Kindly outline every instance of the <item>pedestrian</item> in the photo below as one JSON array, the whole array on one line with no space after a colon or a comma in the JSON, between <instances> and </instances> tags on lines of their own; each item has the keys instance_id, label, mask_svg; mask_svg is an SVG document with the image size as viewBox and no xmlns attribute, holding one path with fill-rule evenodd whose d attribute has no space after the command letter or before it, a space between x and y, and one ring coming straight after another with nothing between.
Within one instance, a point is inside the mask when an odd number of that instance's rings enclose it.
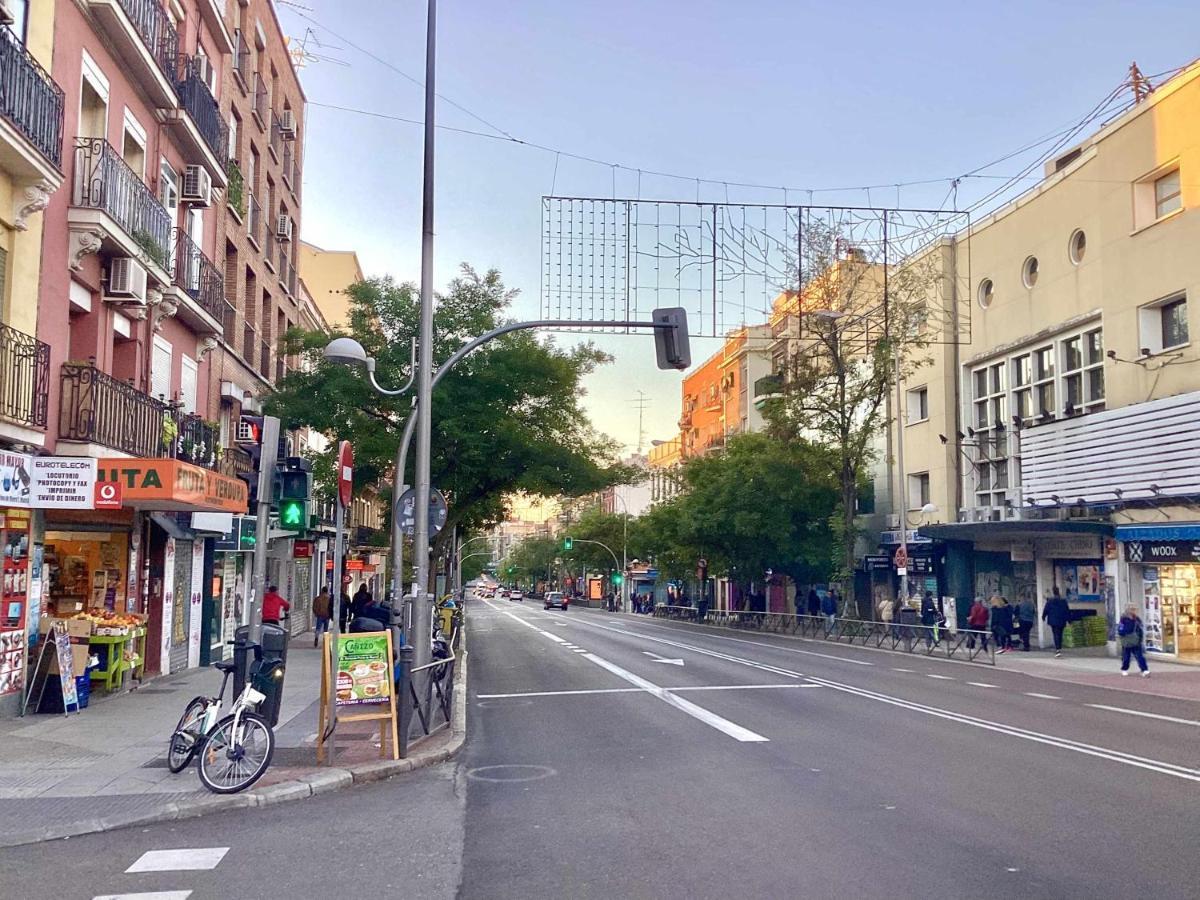
<instances>
[{"instance_id":1,"label":"pedestrian","mask_svg":"<svg viewBox=\"0 0 1200 900\"><path fill-rule=\"evenodd\" d=\"M987 631L989 616L988 610L981 595L976 597L968 613L967 622L970 633L968 637L968 647L973 649L975 645L975 631L980 632L981 650L986 653L988 648Z\"/></svg>"},{"instance_id":2,"label":"pedestrian","mask_svg":"<svg viewBox=\"0 0 1200 900\"><path fill-rule=\"evenodd\" d=\"M1005 597L994 595L991 600L991 627L998 654L1008 652L1011 641L1012 619L1012 610Z\"/></svg>"},{"instance_id":3,"label":"pedestrian","mask_svg":"<svg viewBox=\"0 0 1200 900\"><path fill-rule=\"evenodd\" d=\"M1068 603L1061 595L1059 588L1055 586L1052 590L1052 595L1047 600L1043 610L1042 617L1049 625L1052 631L1055 649L1055 658L1062 657L1063 636L1064 630L1069 621L1070 611Z\"/></svg>"},{"instance_id":4,"label":"pedestrian","mask_svg":"<svg viewBox=\"0 0 1200 900\"><path fill-rule=\"evenodd\" d=\"M920 611L921 623L925 628L925 638L927 647L931 648L935 641L936 629L939 619L939 611L931 591L927 590L922 598Z\"/></svg>"},{"instance_id":5,"label":"pedestrian","mask_svg":"<svg viewBox=\"0 0 1200 900\"><path fill-rule=\"evenodd\" d=\"M340 631L344 633L348 631L348 624L352 617L353 609L353 603L347 591L344 588L341 592L339 611L339 617Z\"/></svg>"},{"instance_id":6,"label":"pedestrian","mask_svg":"<svg viewBox=\"0 0 1200 900\"><path fill-rule=\"evenodd\" d=\"M314 647L318 646L322 634L330 629L332 617L332 599L328 588L324 586L312 602L312 610L314 618Z\"/></svg>"},{"instance_id":7,"label":"pedestrian","mask_svg":"<svg viewBox=\"0 0 1200 900\"><path fill-rule=\"evenodd\" d=\"M1019 601L1016 612L1017 616L1017 625L1020 639L1022 643L1022 652L1028 652L1031 648L1031 631L1037 619L1036 604L1032 597L1026 596Z\"/></svg>"},{"instance_id":8,"label":"pedestrian","mask_svg":"<svg viewBox=\"0 0 1200 900\"><path fill-rule=\"evenodd\" d=\"M821 607L821 600L814 586L809 592L807 599L807 614L810 616L816 616L820 613Z\"/></svg>"},{"instance_id":9,"label":"pedestrian","mask_svg":"<svg viewBox=\"0 0 1200 900\"><path fill-rule=\"evenodd\" d=\"M884 596L880 601L878 605L878 612L880 621L889 625L893 622L895 606L894 600L890 597Z\"/></svg>"},{"instance_id":10,"label":"pedestrian","mask_svg":"<svg viewBox=\"0 0 1200 900\"><path fill-rule=\"evenodd\" d=\"M366 608L371 602L371 595L367 587L365 582L360 584L354 595L351 606L351 618L355 618L362 615L362 610Z\"/></svg>"},{"instance_id":11,"label":"pedestrian","mask_svg":"<svg viewBox=\"0 0 1200 900\"><path fill-rule=\"evenodd\" d=\"M290 603L280 595L276 585L270 585L263 597L262 606L262 623L279 625L282 613L290 610Z\"/></svg>"},{"instance_id":12,"label":"pedestrian","mask_svg":"<svg viewBox=\"0 0 1200 900\"><path fill-rule=\"evenodd\" d=\"M1122 658L1121 671L1122 676L1128 676L1128 672L1131 656L1137 660L1143 678L1150 676L1144 653L1144 626L1134 607L1131 605L1126 608L1125 613L1119 620L1117 632L1122 650Z\"/></svg>"},{"instance_id":13,"label":"pedestrian","mask_svg":"<svg viewBox=\"0 0 1200 900\"><path fill-rule=\"evenodd\" d=\"M831 588L820 601L820 610L825 618L825 630L827 635L831 633L835 627L838 608L836 594Z\"/></svg>"}]
</instances>

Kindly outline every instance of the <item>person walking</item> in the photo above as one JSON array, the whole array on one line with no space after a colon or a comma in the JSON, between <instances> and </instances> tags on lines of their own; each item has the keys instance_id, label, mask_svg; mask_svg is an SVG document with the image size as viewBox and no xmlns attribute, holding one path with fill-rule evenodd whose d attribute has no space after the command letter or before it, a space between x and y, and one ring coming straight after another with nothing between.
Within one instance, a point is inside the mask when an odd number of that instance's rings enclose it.
<instances>
[{"instance_id":1,"label":"person walking","mask_svg":"<svg viewBox=\"0 0 1200 900\"><path fill-rule=\"evenodd\" d=\"M347 591L343 589L341 593L339 616L340 632L345 633L348 629L348 624L352 617L353 611L353 603Z\"/></svg>"},{"instance_id":2,"label":"person walking","mask_svg":"<svg viewBox=\"0 0 1200 900\"><path fill-rule=\"evenodd\" d=\"M354 595L351 605L351 618L356 618L361 615L363 610L371 604L371 595L367 587L365 582L360 584Z\"/></svg>"},{"instance_id":3,"label":"person walking","mask_svg":"<svg viewBox=\"0 0 1200 900\"><path fill-rule=\"evenodd\" d=\"M279 594L277 585L270 585L263 597L262 606L262 623L279 625L283 612L290 610L290 603Z\"/></svg>"},{"instance_id":4,"label":"person walking","mask_svg":"<svg viewBox=\"0 0 1200 900\"><path fill-rule=\"evenodd\" d=\"M1055 658L1062 657L1063 636L1064 630L1069 621L1070 611L1068 603L1061 595L1059 588L1055 586L1052 590L1052 595L1046 601L1041 618L1048 623L1052 631L1055 649Z\"/></svg>"},{"instance_id":5,"label":"person walking","mask_svg":"<svg viewBox=\"0 0 1200 900\"><path fill-rule=\"evenodd\" d=\"M1122 651L1121 676L1128 676L1128 672L1131 656L1137 660L1143 678L1150 676L1144 653L1144 626L1134 607L1130 605L1126 609L1124 614L1119 621L1117 632Z\"/></svg>"},{"instance_id":6,"label":"person walking","mask_svg":"<svg viewBox=\"0 0 1200 900\"><path fill-rule=\"evenodd\" d=\"M991 602L991 626L998 653L1007 653L1011 643L1012 617L1012 610L1006 599L998 595L993 595Z\"/></svg>"},{"instance_id":7,"label":"person walking","mask_svg":"<svg viewBox=\"0 0 1200 900\"><path fill-rule=\"evenodd\" d=\"M893 599L885 595L880 601L878 605L878 612L880 621L885 624L885 629L891 626L895 615L895 603Z\"/></svg>"},{"instance_id":8,"label":"person walking","mask_svg":"<svg viewBox=\"0 0 1200 900\"><path fill-rule=\"evenodd\" d=\"M1026 596L1019 601L1016 611L1017 617L1017 626L1022 646L1022 652L1028 652L1031 648L1030 639L1032 629L1037 619L1036 604L1032 597Z\"/></svg>"},{"instance_id":9,"label":"person walking","mask_svg":"<svg viewBox=\"0 0 1200 900\"><path fill-rule=\"evenodd\" d=\"M931 591L926 590L921 602L921 623L925 628L925 639L927 648L932 648L935 640L936 627L939 620L939 611Z\"/></svg>"},{"instance_id":10,"label":"person walking","mask_svg":"<svg viewBox=\"0 0 1200 900\"><path fill-rule=\"evenodd\" d=\"M815 588L810 588L807 599L807 614L810 616L817 616L821 610L821 600Z\"/></svg>"},{"instance_id":11,"label":"person walking","mask_svg":"<svg viewBox=\"0 0 1200 900\"><path fill-rule=\"evenodd\" d=\"M825 618L825 630L827 635L833 631L835 626L838 607L835 591L831 590L820 600L820 610Z\"/></svg>"},{"instance_id":12,"label":"person walking","mask_svg":"<svg viewBox=\"0 0 1200 900\"><path fill-rule=\"evenodd\" d=\"M986 653L988 648L987 633L989 615L988 610L981 596L977 596L968 613L967 621L968 627L972 632L980 631L981 650ZM972 633L968 637L968 647L974 649L976 635Z\"/></svg>"},{"instance_id":13,"label":"person walking","mask_svg":"<svg viewBox=\"0 0 1200 900\"><path fill-rule=\"evenodd\" d=\"M330 629L332 617L332 599L328 588L324 587L312 601L312 610L314 618L314 647L318 646L322 634Z\"/></svg>"}]
</instances>

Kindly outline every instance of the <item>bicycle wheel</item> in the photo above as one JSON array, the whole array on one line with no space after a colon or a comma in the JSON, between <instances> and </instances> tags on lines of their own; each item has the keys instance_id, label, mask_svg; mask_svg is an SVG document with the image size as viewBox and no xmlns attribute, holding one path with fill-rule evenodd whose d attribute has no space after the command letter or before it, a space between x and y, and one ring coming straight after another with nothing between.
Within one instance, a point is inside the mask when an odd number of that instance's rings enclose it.
<instances>
[{"instance_id":1,"label":"bicycle wheel","mask_svg":"<svg viewBox=\"0 0 1200 900\"><path fill-rule=\"evenodd\" d=\"M169 771L177 774L189 765L203 740L203 735L200 728L209 703L208 699L197 696L190 701L170 738L167 757Z\"/></svg>"},{"instance_id":2,"label":"bicycle wheel","mask_svg":"<svg viewBox=\"0 0 1200 900\"><path fill-rule=\"evenodd\" d=\"M221 794L232 794L250 787L268 768L273 754L275 739L270 725L261 717L252 713L241 713L238 730L241 734L234 734L234 716L230 715L221 720L207 736L200 756L199 775L201 781L210 791Z\"/></svg>"}]
</instances>

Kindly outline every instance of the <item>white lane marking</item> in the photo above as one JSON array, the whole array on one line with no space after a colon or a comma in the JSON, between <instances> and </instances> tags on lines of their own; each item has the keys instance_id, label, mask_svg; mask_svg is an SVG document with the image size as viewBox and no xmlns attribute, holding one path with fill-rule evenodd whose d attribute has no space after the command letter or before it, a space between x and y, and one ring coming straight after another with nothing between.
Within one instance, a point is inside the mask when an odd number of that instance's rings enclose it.
<instances>
[{"instance_id":1,"label":"white lane marking","mask_svg":"<svg viewBox=\"0 0 1200 900\"><path fill-rule=\"evenodd\" d=\"M1102 747L1012 726L910 701L897 697L809 675L809 680L846 693L937 718L1058 748L1194 782L1200 783L1200 770Z\"/></svg>"},{"instance_id":2,"label":"white lane marking","mask_svg":"<svg viewBox=\"0 0 1200 900\"><path fill-rule=\"evenodd\" d=\"M912 673L915 671L910 669L905 668L893 667L893 671L905 673Z\"/></svg>"},{"instance_id":3,"label":"white lane marking","mask_svg":"<svg viewBox=\"0 0 1200 900\"><path fill-rule=\"evenodd\" d=\"M585 649L576 647L577 648L572 648L573 652L580 653L584 653L588 652Z\"/></svg>"},{"instance_id":4,"label":"white lane marking","mask_svg":"<svg viewBox=\"0 0 1200 900\"><path fill-rule=\"evenodd\" d=\"M98 895L92 900L187 900L194 891L188 890L179 891L163 891Z\"/></svg>"},{"instance_id":5,"label":"white lane marking","mask_svg":"<svg viewBox=\"0 0 1200 900\"><path fill-rule=\"evenodd\" d=\"M1098 709L1126 714L1186 725L1200 727L1200 721L1187 719L1165 715L1130 709L1099 704L1089 703L1087 706Z\"/></svg>"},{"instance_id":6,"label":"white lane marking","mask_svg":"<svg viewBox=\"0 0 1200 900\"><path fill-rule=\"evenodd\" d=\"M566 626L570 624L570 623L564 621L563 621L556 622L557 625L562 626Z\"/></svg>"},{"instance_id":7,"label":"white lane marking","mask_svg":"<svg viewBox=\"0 0 1200 900\"><path fill-rule=\"evenodd\" d=\"M721 640L758 646L786 652L815 656L845 663L863 666L875 666L873 662L853 659L846 657L789 647L767 642L736 638L709 632L709 636L716 640ZM661 626L639 620L635 620L645 627L669 631L678 632L685 629ZM691 625L681 623L688 627L692 627L703 633L711 628L717 628L721 626L711 626ZM622 632L647 639L652 639L646 635L633 632ZM596 627L607 627L590 623L584 623ZM800 638L795 639L807 642L812 639Z\"/></svg>"},{"instance_id":8,"label":"white lane marking","mask_svg":"<svg viewBox=\"0 0 1200 900\"><path fill-rule=\"evenodd\" d=\"M592 653L584 653L584 658L628 682L646 691L662 701L741 742L768 742L768 738L746 729L695 704L675 696L667 690L644 679ZM521 617L505 610L500 610L517 622L543 635L549 634Z\"/></svg>"},{"instance_id":9,"label":"white lane marking","mask_svg":"<svg viewBox=\"0 0 1200 900\"><path fill-rule=\"evenodd\" d=\"M583 695L633 693L647 693L643 688L631 687L627 688L585 689L554 691L539 691L476 695L476 700ZM710 685L671 687L665 689L675 693L683 691L714 691L776 689L795 689L822 688L820 684L804 684L787 683L781 684Z\"/></svg>"},{"instance_id":10,"label":"white lane marking","mask_svg":"<svg viewBox=\"0 0 1200 900\"><path fill-rule=\"evenodd\" d=\"M925 676L933 679L944 680L955 680L955 678L951 676L947 676L938 674L928 674L928 672Z\"/></svg>"},{"instance_id":11,"label":"white lane marking","mask_svg":"<svg viewBox=\"0 0 1200 900\"><path fill-rule=\"evenodd\" d=\"M618 677L638 686L677 709L740 742L767 742L769 739L720 716L704 708L676 696L670 692L596 655L589 653L585 657Z\"/></svg>"},{"instance_id":12,"label":"white lane marking","mask_svg":"<svg viewBox=\"0 0 1200 900\"><path fill-rule=\"evenodd\" d=\"M967 682L968 685L973 686L984 688L996 688L999 686L992 684L980 682Z\"/></svg>"},{"instance_id":13,"label":"white lane marking","mask_svg":"<svg viewBox=\"0 0 1200 900\"><path fill-rule=\"evenodd\" d=\"M1026 692L1024 696L1034 697L1034 698L1050 700L1060 700L1061 697L1044 693L1034 692Z\"/></svg>"},{"instance_id":14,"label":"white lane marking","mask_svg":"<svg viewBox=\"0 0 1200 900\"><path fill-rule=\"evenodd\" d=\"M666 664L676 665L681 667L685 665L684 660L679 658L669 658L663 657L655 653L648 651L642 651L644 655L652 657L654 662Z\"/></svg>"},{"instance_id":15,"label":"white lane marking","mask_svg":"<svg viewBox=\"0 0 1200 900\"><path fill-rule=\"evenodd\" d=\"M131 873L167 871L212 870L219 864L230 848L226 847L213 847L209 848L184 848L147 851L124 872Z\"/></svg>"}]
</instances>

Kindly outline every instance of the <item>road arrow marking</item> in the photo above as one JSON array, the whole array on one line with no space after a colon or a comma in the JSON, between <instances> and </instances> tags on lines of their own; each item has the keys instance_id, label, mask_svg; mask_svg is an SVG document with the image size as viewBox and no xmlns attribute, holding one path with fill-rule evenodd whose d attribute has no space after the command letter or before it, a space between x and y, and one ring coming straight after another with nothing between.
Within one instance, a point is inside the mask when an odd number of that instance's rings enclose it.
<instances>
[{"instance_id":1,"label":"road arrow marking","mask_svg":"<svg viewBox=\"0 0 1200 900\"><path fill-rule=\"evenodd\" d=\"M679 658L674 659L666 658L652 652L646 651L642 651L644 655L652 657L654 662L681 666L681 667L685 665L684 660Z\"/></svg>"}]
</instances>

